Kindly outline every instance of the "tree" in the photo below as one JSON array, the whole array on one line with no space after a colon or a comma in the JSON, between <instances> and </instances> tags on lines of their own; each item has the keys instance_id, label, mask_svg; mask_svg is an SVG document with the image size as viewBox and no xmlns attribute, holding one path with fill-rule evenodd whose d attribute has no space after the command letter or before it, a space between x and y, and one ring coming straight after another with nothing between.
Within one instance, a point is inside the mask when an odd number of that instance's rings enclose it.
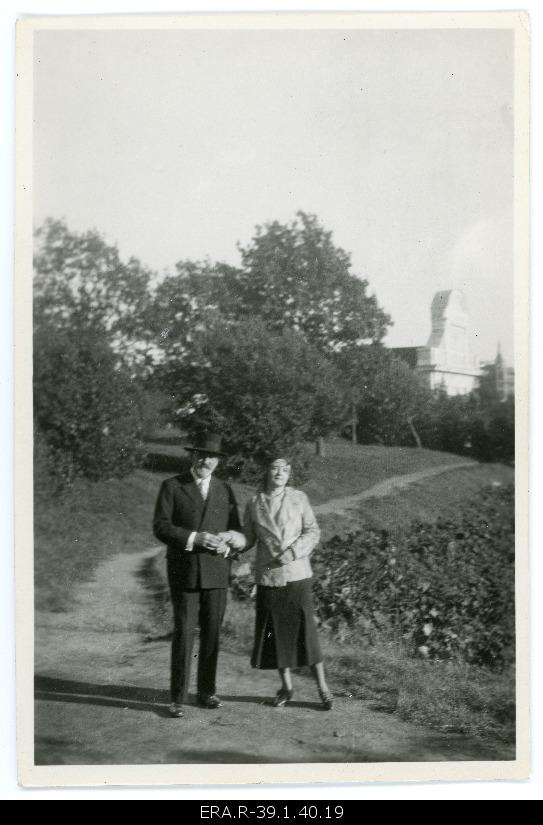
<instances>
[{"instance_id":1,"label":"tree","mask_svg":"<svg viewBox=\"0 0 543 825\"><path fill-rule=\"evenodd\" d=\"M154 290L151 301L145 311L146 327L152 331L156 349L160 350L161 355L155 373L155 382L164 388L168 386L170 380L174 380L180 362L191 358L195 340L201 332L212 327L216 322L228 316L223 310L228 300L224 294L224 289L231 268L226 265L184 260L176 263L176 274L166 277Z\"/></svg>"},{"instance_id":2,"label":"tree","mask_svg":"<svg viewBox=\"0 0 543 825\"><path fill-rule=\"evenodd\" d=\"M364 342L381 341L391 320L378 306L375 296L368 294L368 282L353 275L349 254L332 243L332 234L324 230L315 217L299 211L295 220L288 225L275 221L257 229L251 243L245 248L240 247L241 267L184 261L178 262L176 275L166 279L156 291L151 312L157 345L163 350L165 361L178 359L190 351L192 332L219 317L234 323L245 322L247 318L260 318L268 329L278 331L290 328L303 335L310 344L326 353L357 347Z\"/></svg>"},{"instance_id":3,"label":"tree","mask_svg":"<svg viewBox=\"0 0 543 825\"><path fill-rule=\"evenodd\" d=\"M378 442L387 445L422 445L419 432L419 422L423 421L426 407L432 395L421 379L407 364L381 345L373 344L339 355L343 362L343 373L348 379L356 412L355 422L358 428L358 440L364 443Z\"/></svg>"},{"instance_id":4,"label":"tree","mask_svg":"<svg viewBox=\"0 0 543 825\"><path fill-rule=\"evenodd\" d=\"M117 247L108 245L95 230L79 234L70 231L64 222L48 219L35 233L36 246L34 258L34 316L36 329L45 324L48 330L77 334L78 329L86 329L90 324L95 330L99 327L112 348L130 367L144 373L152 361L152 350L149 332L146 326L146 311L150 298L149 287L151 272L132 256L126 263L121 260Z\"/></svg>"},{"instance_id":5,"label":"tree","mask_svg":"<svg viewBox=\"0 0 543 825\"><path fill-rule=\"evenodd\" d=\"M222 322L196 336L190 360L179 366L175 388L179 417L189 432L194 433L202 429L219 428L223 434L228 451L247 478L255 464L262 464L277 450L296 450L305 440L312 440L331 431L343 417L341 379L334 367L323 354L317 351L297 332L288 329L271 333L261 319L252 319L243 326Z\"/></svg>"},{"instance_id":6,"label":"tree","mask_svg":"<svg viewBox=\"0 0 543 825\"><path fill-rule=\"evenodd\" d=\"M515 401L511 395L502 401L476 392L473 397L473 403L476 413L469 421L471 451L474 456L482 461L498 461L506 463L513 463L515 459Z\"/></svg>"},{"instance_id":7,"label":"tree","mask_svg":"<svg viewBox=\"0 0 543 825\"><path fill-rule=\"evenodd\" d=\"M101 325L88 324L75 330L61 330L43 325L36 332L34 354L34 419L38 452L41 457L46 454L51 474L64 483L70 483L78 474L94 481L105 477L122 476L136 465L139 441L142 432L144 402L141 390L126 366L120 364L105 339Z\"/></svg>"},{"instance_id":8,"label":"tree","mask_svg":"<svg viewBox=\"0 0 543 825\"><path fill-rule=\"evenodd\" d=\"M431 394L422 416L421 430L425 445L432 449L461 454L469 453L472 434L478 414L476 401L474 395L460 395L448 396L445 386L441 386L435 389Z\"/></svg>"},{"instance_id":9,"label":"tree","mask_svg":"<svg viewBox=\"0 0 543 825\"><path fill-rule=\"evenodd\" d=\"M374 296L367 293L368 282L355 276L351 271L350 255L332 243L332 233L323 229L316 216L299 211L295 220L288 225L275 221L263 227L258 226L250 246L240 248L243 268L226 273L227 293L234 299L229 311L239 315L261 316L268 327L275 329L292 328L302 333L310 343L319 349L328 352L359 346L362 342L381 341L391 320L380 308Z\"/></svg>"},{"instance_id":10,"label":"tree","mask_svg":"<svg viewBox=\"0 0 543 825\"><path fill-rule=\"evenodd\" d=\"M477 390L467 395L448 396L445 388L439 388L433 392L420 417L422 437L426 446L432 449L469 455L481 461L499 461L510 463L514 461L515 443L515 409L514 400L511 396L502 402L491 394L481 393Z\"/></svg>"},{"instance_id":11,"label":"tree","mask_svg":"<svg viewBox=\"0 0 543 825\"><path fill-rule=\"evenodd\" d=\"M237 353L243 351L248 321L252 331L253 351L247 355L263 358L265 346L290 330L296 337L285 335L283 340L298 341L298 351L293 356L295 364L304 341L313 358L334 377L328 390L323 379L315 382L322 409L334 407L336 419L316 429L307 419L311 405L305 404L300 411L300 425L306 437L321 436L332 429L341 430L345 413L345 396L351 398L355 385L351 380L347 354L370 342L379 343L391 321L368 292L368 283L352 274L349 254L333 244L331 233L324 230L315 216L299 212L292 223L282 224L276 221L257 228L251 243L241 250L241 266L237 268L220 263L181 261L176 265L176 274L165 279L155 291L147 316L163 358L155 371L156 384L178 404L182 395L184 408L198 410L198 418L204 414L201 398L209 399L209 383L216 378L224 393L225 354L216 336L235 341ZM206 404L206 415L221 408L218 401ZM213 336L206 334L213 329L221 331ZM329 394L334 394L333 405L328 400ZM238 359L235 368L244 368ZM206 353L205 358L199 349L202 345ZM221 427L227 426L220 415ZM342 382L339 374L342 370L345 374ZM340 353L346 357L335 360Z\"/></svg>"}]
</instances>

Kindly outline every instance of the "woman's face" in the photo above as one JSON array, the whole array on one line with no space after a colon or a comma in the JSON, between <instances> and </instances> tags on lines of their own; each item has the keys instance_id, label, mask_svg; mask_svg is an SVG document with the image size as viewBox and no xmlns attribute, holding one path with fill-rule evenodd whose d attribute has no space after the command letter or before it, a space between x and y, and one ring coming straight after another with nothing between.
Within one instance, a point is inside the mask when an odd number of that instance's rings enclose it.
<instances>
[{"instance_id":1,"label":"woman's face","mask_svg":"<svg viewBox=\"0 0 543 825\"><path fill-rule=\"evenodd\" d=\"M272 462L269 467L268 474L268 484L271 489L275 489L283 487L287 484L290 475L291 469L290 465L283 459L279 459Z\"/></svg>"}]
</instances>

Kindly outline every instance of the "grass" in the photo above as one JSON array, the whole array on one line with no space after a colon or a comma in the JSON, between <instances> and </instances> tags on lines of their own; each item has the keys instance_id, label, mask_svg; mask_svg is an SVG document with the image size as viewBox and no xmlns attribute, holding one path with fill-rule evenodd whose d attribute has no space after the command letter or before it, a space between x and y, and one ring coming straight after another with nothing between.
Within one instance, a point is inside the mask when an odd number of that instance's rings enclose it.
<instances>
[{"instance_id":1,"label":"grass","mask_svg":"<svg viewBox=\"0 0 543 825\"><path fill-rule=\"evenodd\" d=\"M333 535L341 535L364 526L378 530L386 530L393 535L400 533L414 520L433 523L439 518L455 518L482 488L497 484L505 486L514 482L514 469L503 465L489 464L475 464L471 467L451 469L445 473L413 483L404 489L393 491L385 497L363 500L355 507L344 513L322 515L318 518L325 540Z\"/></svg>"},{"instance_id":2,"label":"grass","mask_svg":"<svg viewBox=\"0 0 543 825\"><path fill-rule=\"evenodd\" d=\"M63 497L48 497L37 489L35 499L34 522L35 596L36 609L61 611L69 608L77 583L91 578L94 570L105 559L118 553L138 552L156 543L151 530L154 501L160 479L149 473L138 471L126 479L92 483L78 480Z\"/></svg>"},{"instance_id":3,"label":"grass","mask_svg":"<svg viewBox=\"0 0 543 825\"><path fill-rule=\"evenodd\" d=\"M512 667L498 674L460 661L427 661L410 657L399 643L384 640L380 645L363 649L355 641L339 643L325 636L323 643L326 666L334 684L346 690L356 697L368 701L374 709L394 713L404 720L431 727L510 744L515 742L515 677Z\"/></svg>"},{"instance_id":4,"label":"grass","mask_svg":"<svg viewBox=\"0 0 543 825\"><path fill-rule=\"evenodd\" d=\"M332 498L347 496L361 492L376 484L393 476L416 472L441 465L460 463L470 459L453 454L409 447L384 447L376 445L358 445L354 447L345 439L332 437L325 444L325 456L317 456L309 444L306 448L308 459L308 481L301 485L313 504L320 504ZM167 468L176 473L186 464L187 455L179 437L147 442L146 449L148 453L147 466L153 469Z\"/></svg>"},{"instance_id":5,"label":"grass","mask_svg":"<svg viewBox=\"0 0 543 825\"><path fill-rule=\"evenodd\" d=\"M441 465L455 464L468 460L460 456L447 453L408 447L389 447L361 445L354 447L346 440L334 437L326 443L326 453L325 457L311 456L309 467L310 480L302 486L313 504L317 505L331 499L351 495L366 490L376 484L393 476L412 473Z\"/></svg>"}]
</instances>

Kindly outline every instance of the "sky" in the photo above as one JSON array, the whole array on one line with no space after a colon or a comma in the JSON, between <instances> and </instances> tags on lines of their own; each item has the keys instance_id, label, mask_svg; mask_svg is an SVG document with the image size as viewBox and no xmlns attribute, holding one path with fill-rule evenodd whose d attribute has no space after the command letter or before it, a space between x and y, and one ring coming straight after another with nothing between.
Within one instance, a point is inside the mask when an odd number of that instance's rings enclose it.
<instances>
[{"instance_id":1,"label":"sky","mask_svg":"<svg viewBox=\"0 0 543 825\"><path fill-rule=\"evenodd\" d=\"M367 31L40 31L35 39L34 225L48 217L63 218L74 231L96 228L127 257L133 255L160 273L173 270L178 259L240 261L237 243L248 243L256 225L272 220L291 221L299 209L316 214L338 245L352 254L353 272L369 280L369 289L395 322L385 342L391 346L425 345L430 333L430 303L436 290L458 288L464 292L471 315L474 353L483 360L494 359L499 340L506 361L513 360L513 38L508 30L439 29L422 31L381 30Z\"/></svg>"}]
</instances>

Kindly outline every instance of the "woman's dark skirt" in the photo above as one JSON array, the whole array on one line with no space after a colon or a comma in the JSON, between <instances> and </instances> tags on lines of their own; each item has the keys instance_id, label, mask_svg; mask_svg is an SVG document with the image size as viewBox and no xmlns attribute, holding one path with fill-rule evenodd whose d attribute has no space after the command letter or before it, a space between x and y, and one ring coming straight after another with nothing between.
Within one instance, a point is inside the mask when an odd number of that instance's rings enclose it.
<instances>
[{"instance_id":1,"label":"woman's dark skirt","mask_svg":"<svg viewBox=\"0 0 543 825\"><path fill-rule=\"evenodd\" d=\"M311 578L290 582L282 587L257 586L255 638L251 662L252 667L263 669L296 668L317 663L323 660L318 638L314 615Z\"/></svg>"}]
</instances>

